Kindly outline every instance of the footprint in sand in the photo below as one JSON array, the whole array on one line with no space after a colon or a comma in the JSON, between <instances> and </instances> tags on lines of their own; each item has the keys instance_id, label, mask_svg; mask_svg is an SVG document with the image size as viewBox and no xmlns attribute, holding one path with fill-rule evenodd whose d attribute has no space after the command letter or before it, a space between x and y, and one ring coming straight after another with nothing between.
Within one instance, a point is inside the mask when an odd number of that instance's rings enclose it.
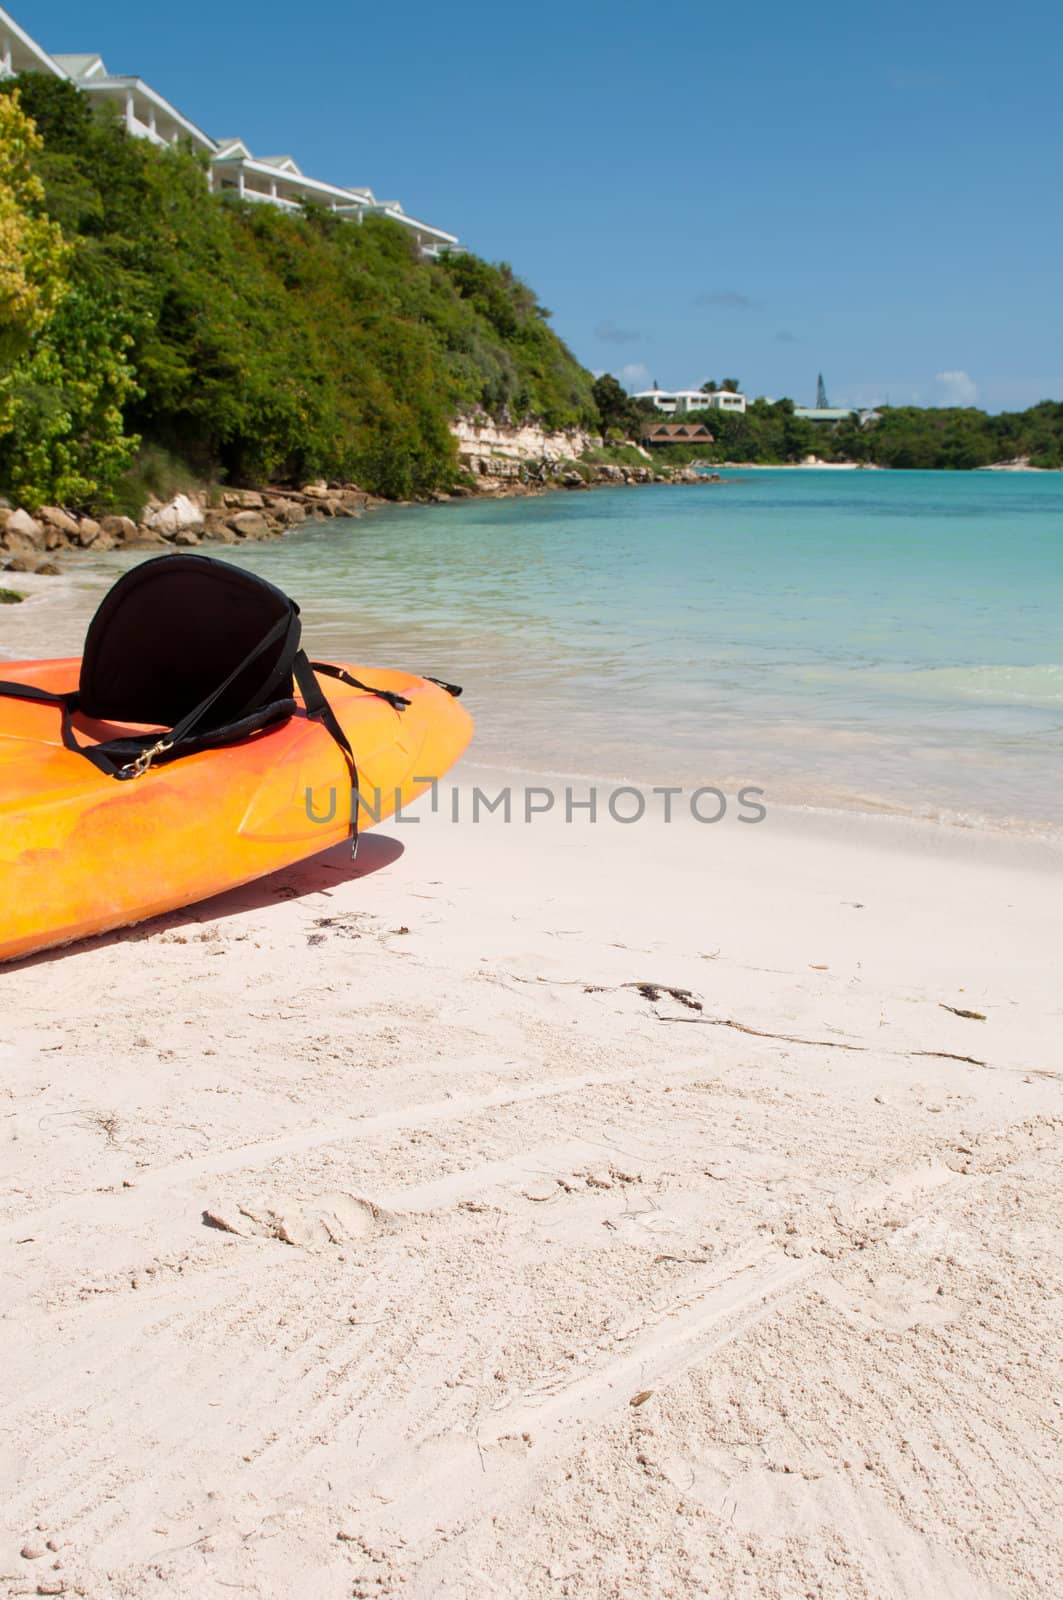
<instances>
[{"instance_id":1,"label":"footprint in sand","mask_svg":"<svg viewBox=\"0 0 1063 1600\"><path fill-rule=\"evenodd\" d=\"M281 1197L244 1202L223 1201L203 1211L203 1221L206 1226L243 1237L271 1238L308 1250L344 1244L367 1238L380 1231L391 1231L397 1222L394 1216L368 1200L345 1193L329 1193L300 1202Z\"/></svg>"}]
</instances>

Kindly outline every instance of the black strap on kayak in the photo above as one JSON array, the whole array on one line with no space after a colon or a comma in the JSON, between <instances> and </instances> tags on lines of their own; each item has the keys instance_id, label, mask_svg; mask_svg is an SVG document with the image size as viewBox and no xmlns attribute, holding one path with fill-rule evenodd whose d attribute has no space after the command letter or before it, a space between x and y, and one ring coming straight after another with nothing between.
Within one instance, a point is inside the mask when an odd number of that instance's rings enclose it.
<instances>
[{"instance_id":1,"label":"black strap on kayak","mask_svg":"<svg viewBox=\"0 0 1063 1600\"><path fill-rule=\"evenodd\" d=\"M221 747L245 740L260 730L295 714L296 702L289 698L273 702L239 720L197 736L175 739L172 732L121 736L95 745L82 745L73 733L72 716L79 708L79 697L76 691L65 693L49 692L32 685L1 681L0 695L58 707L62 713L61 738L66 749L85 758L106 775L123 781L141 775L156 763L162 764L202 750Z\"/></svg>"},{"instance_id":2,"label":"black strap on kayak","mask_svg":"<svg viewBox=\"0 0 1063 1600\"><path fill-rule=\"evenodd\" d=\"M357 856L359 837L359 779L357 765L353 750L340 723L317 681L315 672L322 669L319 663L310 663L304 652L300 650L293 659L293 675L302 695L307 716L321 722L340 749L347 765L350 782L350 818L351 860Z\"/></svg>"},{"instance_id":3,"label":"black strap on kayak","mask_svg":"<svg viewBox=\"0 0 1063 1600\"><path fill-rule=\"evenodd\" d=\"M245 718L196 738L194 730L238 676L291 630L294 619L284 615L213 691L168 730L138 735L129 735L91 745L82 745L73 733L72 714L80 708L79 692L58 693L15 682L0 682L0 695L59 706L62 713L61 737L65 748L86 758L104 774L122 780L139 777L156 761L173 760L201 749L242 739L293 712L295 706L290 697L261 706Z\"/></svg>"},{"instance_id":4,"label":"black strap on kayak","mask_svg":"<svg viewBox=\"0 0 1063 1600\"><path fill-rule=\"evenodd\" d=\"M402 695L365 684L356 679L342 668L330 664L317 661L309 663L315 672L322 673L383 699L396 709L402 709L409 705L410 701ZM463 692L462 686L454 684L430 675L424 675L424 681L432 683L441 688L454 698L460 697Z\"/></svg>"},{"instance_id":5,"label":"black strap on kayak","mask_svg":"<svg viewBox=\"0 0 1063 1600\"><path fill-rule=\"evenodd\" d=\"M343 668L327 663L314 661L307 664L314 672L330 676L350 686L368 693L385 701L394 709L401 710L410 704L409 699L397 693L367 685L355 678Z\"/></svg>"}]
</instances>

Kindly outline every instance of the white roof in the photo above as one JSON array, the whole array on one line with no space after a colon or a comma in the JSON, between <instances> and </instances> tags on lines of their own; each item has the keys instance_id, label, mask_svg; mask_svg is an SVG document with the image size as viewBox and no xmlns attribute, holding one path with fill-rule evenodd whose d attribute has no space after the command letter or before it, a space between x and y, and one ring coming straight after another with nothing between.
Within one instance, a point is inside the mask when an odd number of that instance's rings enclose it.
<instances>
[{"instance_id":1,"label":"white roof","mask_svg":"<svg viewBox=\"0 0 1063 1600\"><path fill-rule=\"evenodd\" d=\"M216 141L217 152L213 159L218 160L237 158L251 159L251 151L240 138L229 138Z\"/></svg>"},{"instance_id":2,"label":"white roof","mask_svg":"<svg viewBox=\"0 0 1063 1600\"><path fill-rule=\"evenodd\" d=\"M79 80L89 76L106 76L106 68L101 55L93 53L77 53L73 54L57 53L53 58L72 79Z\"/></svg>"},{"instance_id":3,"label":"white roof","mask_svg":"<svg viewBox=\"0 0 1063 1600\"><path fill-rule=\"evenodd\" d=\"M58 64L55 58L48 53L4 10L0 7L0 28L24 49L36 64L34 70L41 70L65 79L66 70Z\"/></svg>"},{"instance_id":4,"label":"white roof","mask_svg":"<svg viewBox=\"0 0 1063 1600\"><path fill-rule=\"evenodd\" d=\"M418 232L423 233L441 241L454 244L458 242L457 236L409 216L393 203L380 203L372 208L375 214L383 215Z\"/></svg>"}]
</instances>

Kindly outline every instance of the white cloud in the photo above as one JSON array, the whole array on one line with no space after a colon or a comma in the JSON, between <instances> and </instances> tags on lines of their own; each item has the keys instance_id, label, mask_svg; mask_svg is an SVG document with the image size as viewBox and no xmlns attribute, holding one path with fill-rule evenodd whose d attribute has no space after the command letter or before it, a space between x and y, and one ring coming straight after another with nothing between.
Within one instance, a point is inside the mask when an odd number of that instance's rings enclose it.
<instances>
[{"instance_id":1,"label":"white cloud","mask_svg":"<svg viewBox=\"0 0 1063 1600\"><path fill-rule=\"evenodd\" d=\"M967 372L961 369L943 371L936 374L935 381L943 391L948 404L963 406L970 406L975 403L978 393L977 385Z\"/></svg>"},{"instance_id":2,"label":"white cloud","mask_svg":"<svg viewBox=\"0 0 1063 1600\"><path fill-rule=\"evenodd\" d=\"M623 366L620 373L621 380L626 387L633 389L647 386L650 381L650 371L644 364L634 363Z\"/></svg>"}]
</instances>

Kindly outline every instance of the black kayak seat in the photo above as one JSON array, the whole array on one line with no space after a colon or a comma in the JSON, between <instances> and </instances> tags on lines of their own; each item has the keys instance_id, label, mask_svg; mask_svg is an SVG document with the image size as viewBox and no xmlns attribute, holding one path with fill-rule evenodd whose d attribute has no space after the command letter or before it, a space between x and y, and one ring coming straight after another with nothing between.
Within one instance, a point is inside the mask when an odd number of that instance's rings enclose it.
<instances>
[{"instance_id":1,"label":"black kayak seat","mask_svg":"<svg viewBox=\"0 0 1063 1600\"><path fill-rule=\"evenodd\" d=\"M273 584L236 564L185 551L147 560L126 572L105 596L88 627L77 690L63 695L16 682L0 682L0 694L56 705L61 710L63 744L114 779L138 779L151 768L203 750L233 745L295 715L297 685L307 716L321 721L343 754L355 796L359 785L353 749L317 680L321 673L382 698L398 712L410 703L403 696L362 683L340 667L308 660L302 647L299 606ZM148 725L155 730L82 745L75 735L71 717L76 711L99 721ZM352 833L356 832L358 803L351 806Z\"/></svg>"}]
</instances>

